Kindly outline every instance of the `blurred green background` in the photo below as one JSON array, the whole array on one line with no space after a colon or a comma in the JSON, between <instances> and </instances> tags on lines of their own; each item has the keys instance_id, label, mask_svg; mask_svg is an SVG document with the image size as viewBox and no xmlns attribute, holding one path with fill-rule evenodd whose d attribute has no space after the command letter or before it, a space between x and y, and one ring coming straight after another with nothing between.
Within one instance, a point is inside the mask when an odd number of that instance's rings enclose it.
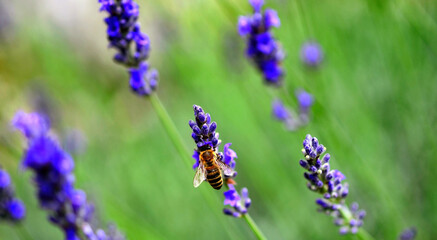
<instances>
[{"instance_id":1,"label":"blurred green background","mask_svg":"<svg viewBox=\"0 0 437 240\"><path fill-rule=\"evenodd\" d=\"M138 2L141 6L140 23L153 42L150 63L160 71L161 80L158 93L184 139L186 148L191 151L194 147L187 121L193 118L192 104L201 105L218 124L218 130L224 143L230 142L237 153L238 187L248 187L252 200L251 215L269 239L340 239L331 218L316 211L315 199L319 196L307 190L299 163L301 143L308 132L319 138L333 158L331 164L345 174L350 185L349 203L356 200L367 212L364 228L377 239L395 239L403 229L414 225L418 230L418 239L437 238L437 196L436 187L437 73L437 2L430 0L415 1L405 0L384 1L376 0L339 1L297 0L268 0L266 6L277 10L283 26L273 32L282 43L286 52L286 86L290 92L301 86L315 96L316 102L312 110L312 120L308 126L296 132L288 132L271 117L271 100L275 92L263 85L261 78L244 56L244 42L236 32L237 15L248 15L251 10L246 0L152 0ZM102 226L112 221L131 239L255 239L244 221L222 215L223 191L215 191L205 183L198 190L192 187L193 170L184 165L149 102L132 94L128 87L128 76L124 69L112 62L113 50L108 50L103 19L105 14L99 13L97 1L77 0L3 1L0 9L0 162L12 175L18 196L27 204L27 220L18 226L0 223L0 239L63 239L62 232L46 221L46 213L39 209L30 180L31 174L19 169L20 155L14 154L25 146L20 134L11 130L9 121L18 109L32 111L44 105L50 112L55 131L61 139L73 129L79 129L86 137L87 149L75 155L77 187L86 190L90 200L96 202L97 216ZM326 54L322 66L316 71L307 70L299 60L300 47L308 40L317 40ZM211 209L202 194L203 189L217 206Z\"/></svg>"}]
</instances>

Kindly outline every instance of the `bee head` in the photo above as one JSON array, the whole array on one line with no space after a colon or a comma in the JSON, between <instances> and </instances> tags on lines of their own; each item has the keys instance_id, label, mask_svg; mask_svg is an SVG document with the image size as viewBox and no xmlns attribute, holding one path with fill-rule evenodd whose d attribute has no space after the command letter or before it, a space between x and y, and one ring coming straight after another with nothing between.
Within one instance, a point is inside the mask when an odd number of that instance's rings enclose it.
<instances>
[{"instance_id":1,"label":"bee head","mask_svg":"<svg viewBox=\"0 0 437 240\"><path fill-rule=\"evenodd\" d=\"M205 143L205 144L199 147L198 148L199 151L202 152L207 150L211 150L212 148L212 147L209 143Z\"/></svg>"}]
</instances>

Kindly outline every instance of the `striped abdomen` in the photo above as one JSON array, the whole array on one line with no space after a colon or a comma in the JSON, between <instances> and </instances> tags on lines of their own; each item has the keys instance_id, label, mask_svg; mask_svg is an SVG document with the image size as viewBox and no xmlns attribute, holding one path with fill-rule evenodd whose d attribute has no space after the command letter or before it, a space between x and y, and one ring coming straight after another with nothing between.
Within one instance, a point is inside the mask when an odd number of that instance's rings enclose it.
<instances>
[{"instance_id":1,"label":"striped abdomen","mask_svg":"<svg viewBox=\"0 0 437 240\"><path fill-rule=\"evenodd\" d=\"M222 187L223 183L223 182L220 169L216 162L217 156L217 155L214 150L210 149L203 151L199 154L199 158L202 162L205 168L207 174L206 178L209 183L214 189L218 190Z\"/></svg>"},{"instance_id":2,"label":"striped abdomen","mask_svg":"<svg viewBox=\"0 0 437 240\"><path fill-rule=\"evenodd\" d=\"M206 168L207 172L207 180L212 187L217 190L218 190L223 186L223 182L221 174L221 172L218 167L219 166L213 166L215 167L211 167L211 169Z\"/></svg>"}]
</instances>

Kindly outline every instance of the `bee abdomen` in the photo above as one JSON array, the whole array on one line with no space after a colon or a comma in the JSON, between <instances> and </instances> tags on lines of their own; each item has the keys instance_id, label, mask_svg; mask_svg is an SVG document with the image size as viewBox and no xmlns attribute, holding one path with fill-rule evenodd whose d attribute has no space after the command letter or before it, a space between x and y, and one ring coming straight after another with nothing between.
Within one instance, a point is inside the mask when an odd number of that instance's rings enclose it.
<instances>
[{"instance_id":1,"label":"bee abdomen","mask_svg":"<svg viewBox=\"0 0 437 240\"><path fill-rule=\"evenodd\" d=\"M208 173L207 176L207 180L212 187L217 190L218 190L222 187L223 183L220 171L217 171L216 169Z\"/></svg>"}]
</instances>

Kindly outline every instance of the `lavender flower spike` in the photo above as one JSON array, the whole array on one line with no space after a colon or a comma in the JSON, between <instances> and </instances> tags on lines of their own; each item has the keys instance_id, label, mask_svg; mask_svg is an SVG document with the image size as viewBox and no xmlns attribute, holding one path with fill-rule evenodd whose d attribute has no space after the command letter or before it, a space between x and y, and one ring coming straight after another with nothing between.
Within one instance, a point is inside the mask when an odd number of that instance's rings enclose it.
<instances>
[{"instance_id":1,"label":"lavender flower spike","mask_svg":"<svg viewBox=\"0 0 437 240\"><path fill-rule=\"evenodd\" d=\"M258 69L262 73L266 83L279 86L282 83L284 71L281 65L284 58L284 53L279 43L275 39L270 31L272 27L280 27L280 20L275 10L268 9L263 12L261 11L264 1L262 0L249 0L249 2L253 8L254 12L253 16L240 16L238 23L238 31L241 36L247 38L247 45L246 54L251 59Z\"/></svg>"},{"instance_id":2,"label":"lavender flower spike","mask_svg":"<svg viewBox=\"0 0 437 240\"><path fill-rule=\"evenodd\" d=\"M24 133L28 141L28 146L24 153L23 166L35 172L33 180L37 188L37 195L41 208L48 212L50 221L61 228L64 232L66 240L78 240L80 235L84 234L89 239L103 240L107 238L98 238L91 229L89 223L93 214L93 206L87 202L85 192L74 187L75 178L73 174L74 162L70 155L63 150L58 143L52 136L48 134L49 126L34 124L45 122L33 121L22 121L23 124L12 124ZM25 119L38 119L43 117L35 113L28 113L18 112L14 119L20 118ZM38 129L38 135L29 135L22 129Z\"/></svg>"},{"instance_id":3,"label":"lavender flower spike","mask_svg":"<svg viewBox=\"0 0 437 240\"><path fill-rule=\"evenodd\" d=\"M9 175L0 165L0 221L4 220L12 222L18 222L22 220L25 216L26 211L24 205L21 200L17 199L15 196L13 188L11 184L11 180Z\"/></svg>"},{"instance_id":4,"label":"lavender flower spike","mask_svg":"<svg viewBox=\"0 0 437 240\"><path fill-rule=\"evenodd\" d=\"M316 200L316 204L320 206L319 211L324 212L334 217L334 224L340 227L340 234L352 233L353 234L357 233L358 228L362 226L364 218L366 214L364 210L359 210L358 203L352 203L350 207L348 207L345 201L348 194L348 184L343 182L345 180L345 176L338 170L331 170L329 162L331 156L327 153L322 157L321 155L327 150L323 145L319 143L318 139L308 134L303 142L303 147L302 152L304 156L304 159L300 160L300 165L308 171L303 174L308 181L307 185L310 190L320 194L323 197Z\"/></svg>"},{"instance_id":5,"label":"lavender flower spike","mask_svg":"<svg viewBox=\"0 0 437 240\"><path fill-rule=\"evenodd\" d=\"M235 171L236 163L235 159L238 157L235 151L230 148L231 143L225 144L223 152L219 152L219 146L222 142L219 138L219 134L216 130L217 126L216 122L211 122L211 116L203 110L200 106L194 105L193 107L194 111L195 121L191 120L188 122L192 130L192 137L198 147L194 151L193 157L196 161L192 168L199 168L199 155L205 147L211 149L216 152L218 158L217 160L222 162L229 166L234 170L234 174L231 176L224 175L225 184L228 186L229 190L224 192L225 199L224 204L225 206L229 205L233 208L223 208L224 214L235 217L241 217L248 212L248 209L251 204L251 200L249 197L247 188L243 188L241 191L241 197L234 186L235 182L234 179L238 173Z\"/></svg>"},{"instance_id":6,"label":"lavender flower spike","mask_svg":"<svg viewBox=\"0 0 437 240\"><path fill-rule=\"evenodd\" d=\"M107 25L107 35L110 43L109 47L117 49L117 53L113 59L118 63L130 68L129 70L130 76L130 85L132 90L137 94L141 96L145 96L149 95L157 88L158 82L158 72L154 69L150 69L146 61L149 55L150 49L150 40L148 36L141 32L140 26L137 22L139 15L139 7L137 3L132 0L98 0L101 5L100 11L105 11L110 15L104 20Z\"/></svg>"}]
</instances>

